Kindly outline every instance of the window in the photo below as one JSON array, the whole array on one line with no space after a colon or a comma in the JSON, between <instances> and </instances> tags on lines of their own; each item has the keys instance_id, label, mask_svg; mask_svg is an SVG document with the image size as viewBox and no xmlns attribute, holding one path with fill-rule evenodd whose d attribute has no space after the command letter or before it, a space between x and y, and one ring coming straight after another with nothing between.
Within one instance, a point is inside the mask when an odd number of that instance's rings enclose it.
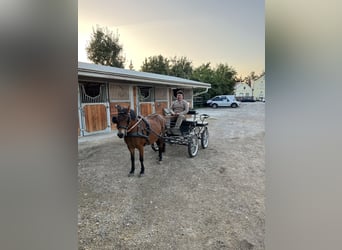
<instances>
[{"instance_id":1,"label":"window","mask_svg":"<svg viewBox=\"0 0 342 250\"><path fill-rule=\"evenodd\" d=\"M151 87L139 87L139 101L142 102L153 102L154 100L154 89Z\"/></svg>"},{"instance_id":2,"label":"window","mask_svg":"<svg viewBox=\"0 0 342 250\"><path fill-rule=\"evenodd\" d=\"M85 94L86 94L90 97L95 97L99 96L100 92L100 84L96 83L91 83L89 84L83 85L84 87Z\"/></svg>"},{"instance_id":3,"label":"window","mask_svg":"<svg viewBox=\"0 0 342 250\"><path fill-rule=\"evenodd\" d=\"M97 83L81 83L80 85L81 101L84 103L95 103L106 102L107 98L106 94L107 96L106 88L105 84Z\"/></svg>"}]
</instances>

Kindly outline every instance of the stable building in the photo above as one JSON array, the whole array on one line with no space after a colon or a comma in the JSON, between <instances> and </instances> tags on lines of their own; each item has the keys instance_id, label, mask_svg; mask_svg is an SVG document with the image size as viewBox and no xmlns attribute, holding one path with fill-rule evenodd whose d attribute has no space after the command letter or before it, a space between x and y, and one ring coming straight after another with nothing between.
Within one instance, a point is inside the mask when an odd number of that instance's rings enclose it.
<instances>
[{"instance_id":1,"label":"stable building","mask_svg":"<svg viewBox=\"0 0 342 250\"><path fill-rule=\"evenodd\" d=\"M193 90L199 87L202 91L196 94L206 93L211 86L211 84L171 76L142 72L107 66L78 62L78 116L79 122L78 135L83 136L97 133L110 132L116 129L116 125L111 123L112 116L117 115L117 110L114 106L118 104L124 107L130 106L137 114L144 116L154 113L163 114L163 109L169 107L176 98L176 92L181 89L184 93L184 99L188 101L191 107L193 107L193 99L194 95Z\"/></svg>"}]
</instances>

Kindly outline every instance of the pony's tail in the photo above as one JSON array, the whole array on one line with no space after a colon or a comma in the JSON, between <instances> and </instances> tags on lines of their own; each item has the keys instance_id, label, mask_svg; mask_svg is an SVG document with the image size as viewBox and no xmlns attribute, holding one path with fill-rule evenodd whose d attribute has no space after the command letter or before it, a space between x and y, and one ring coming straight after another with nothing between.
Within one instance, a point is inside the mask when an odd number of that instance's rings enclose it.
<instances>
[{"instance_id":1,"label":"pony's tail","mask_svg":"<svg viewBox=\"0 0 342 250\"><path fill-rule=\"evenodd\" d=\"M160 152L164 153L165 151L166 144L165 143L163 139L159 138L157 142L158 147Z\"/></svg>"}]
</instances>

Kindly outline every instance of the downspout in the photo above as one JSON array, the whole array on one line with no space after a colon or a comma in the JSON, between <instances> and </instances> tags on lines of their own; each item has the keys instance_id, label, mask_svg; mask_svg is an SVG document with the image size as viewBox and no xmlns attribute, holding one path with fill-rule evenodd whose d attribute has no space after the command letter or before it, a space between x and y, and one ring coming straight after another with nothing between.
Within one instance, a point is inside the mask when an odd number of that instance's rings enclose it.
<instances>
[{"instance_id":1,"label":"downspout","mask_svg":"<svg viewBox=\"0 0 342 250\"><path fill-rule=\"evenodd\" d=\"M193 96L197 96L208 92L208 89L211 87L207 87L206 90L205 90L201 92L199 92L193 95Z\"/></svg>"}]
</instances>

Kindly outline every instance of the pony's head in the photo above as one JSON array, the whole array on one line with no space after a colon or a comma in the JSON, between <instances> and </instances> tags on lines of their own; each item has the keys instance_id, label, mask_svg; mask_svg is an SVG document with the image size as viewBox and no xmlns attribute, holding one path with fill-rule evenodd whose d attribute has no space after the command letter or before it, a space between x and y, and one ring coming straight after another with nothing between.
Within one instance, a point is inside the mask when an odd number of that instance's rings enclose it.
<instances>
[{"instance_id":1,"label":"pony's head","mask_svg":"<svg viewBox=\"0 0 342 250\"><path fill-rule=\"evenodd\" d=\"M129 108L123 108L119 105L116 105L116 107L118 111L118 116L112 118L113 123L116 123L118 131L117 135L118 135L119 138L123 138L123 136L127 135L127 130L130 124L130 122L136 120L136 116L134 111L130 109L130 106L127 107Z\"/></svg>"}]
</instances>

